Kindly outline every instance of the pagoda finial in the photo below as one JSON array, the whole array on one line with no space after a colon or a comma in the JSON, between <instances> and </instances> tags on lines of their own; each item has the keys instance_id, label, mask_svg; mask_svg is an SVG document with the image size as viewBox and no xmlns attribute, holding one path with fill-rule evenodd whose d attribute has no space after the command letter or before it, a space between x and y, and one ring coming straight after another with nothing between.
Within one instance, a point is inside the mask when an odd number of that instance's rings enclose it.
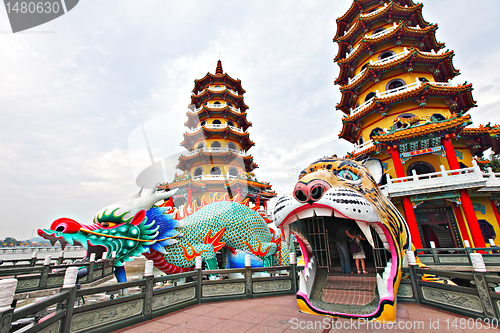
<instances>
[{"instance_id":1,"label":"pagoda finial","mask_svg":"<svg viewBox=\"0 0 500 333\"><path fill-rule=\"evenodd\" d=\"M215 71L216 76L218 74L223 74L222 63L221 65L221 60L219 59L217 63L216 72Z\"/></svg>"}]
</instances>

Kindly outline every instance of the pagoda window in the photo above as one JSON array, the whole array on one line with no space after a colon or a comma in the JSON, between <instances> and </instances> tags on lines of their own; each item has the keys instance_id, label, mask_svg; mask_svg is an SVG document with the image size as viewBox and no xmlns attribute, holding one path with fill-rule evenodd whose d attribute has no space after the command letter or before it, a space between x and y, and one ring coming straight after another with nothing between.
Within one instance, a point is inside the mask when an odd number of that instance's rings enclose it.
<instances>
[{"instance_id":1,"label":"pagoda window","mask_svg":"<svg viewBox=\"0 0 500 333\"><path fill-rule=\"evenodd\" d=\"M230 149L236 150L237 149L236 145L232 142L231 142L226 146Z\"/></svg>"},{"instance_id":2,"label":"pagoda window","mask_svg":"<svg viewBox=\"0 0 500 333\"><path fill-rule=\"evenodd\" d=\"M405 81L404 81L400 79L394 79L387 84L386 89L387 90L391 90L396 89L402 87L406 85Z\"/></svg>"},{"instance_id":3,"label":"pagoda window","mask_svg":"<svg viewBox=\"0 0 500 333\"><path fill-rule=\"evenodd\" d=\"M383 27L379 28L377 28L377 29L373 31L372 35L375 35L385 30L387 30Z\"/></svg>"},{"instance_id":4,"label":"pagoda window","mask_svg":"<svg viewBox=\"0 0 500 333\"><path fill-rule=\"evenodd\" d=\"M202 167L197 167L194 172L194 177L201 176L203 175L203 171Z\"/></svg>"},{"instance_id":5,"label":"pagoda window","mask_svg":"<svg viewBox=\"0 0 500 333\"><path fill-rule=\"evenodd\" d=\"M368 63L365 63L361 68L360 72L364 71L367 67L368 65Z\"/></svg>"},{"instance_id":6,"label":"pagoda window","mask_svg":"<svg viewBox=\"0 0 500 333\"><path fill-rule=\"evenodd\" d=\"M200 126L205 126L206 125L206 121L202 121L200 124Z\"/></svg>"},{"instance_id":7,"label":"pagoda window","mask_svg":"<svg viewBox=\"0 0 500 333\"><path fill-rule=\"evenodd\" d=\"M211 167L210 174L211 175L221 175L222 173L220 168L218 167L213 167L212 169Z\"/></svg>"},{"instance_id":8,"label":"pagoda window","mask_svg":"<svg viewBox=\"0 0 500 333\"><path fill-rule=\"evenodd\" d=\"M215 88L221 88L221 86L220 85L216 85Z\"/></svg>"},{"instance_id":9,"label":"pagoda window","mask_svg":"<svg viewBox=\"0 0 500 333\"><path fill-rule=\"evenodd\" d=\"M229 105L227 106L233 107L235 106L231 103L226 103Z\"/></svg>"},{"instance_id":10,"label":"pagoda window","mask_svg":"<svg viewBox=\"0 0 500 333\"><path fill-rule=\"evenodd\" d=\"M211 147L214 148L219 148L221 147L221 143L217 141L213 141L215 142L212 142Z\"/></svg>"},{"instance_id":11,"label":"pagoda window","mask_svg":"<svg viewBox=\"0 0 500 333\"><path fill-rule=\"evenodd\" d=\"M230 121L227 121L227 125L229 126L233 126L234 127L235 126L234 122Z\"/></svg>"},{"instance_id":12,"label":"pagoda window","mask_svg":"<svg viewBox=\"0 0 500 333\"><path fill-rule=\"evenodd\" d=\"M374 138L373 137L373 136L380 135L378 134L385 132L381 129L383 128L378 127L374 129L370 132L370 139Z\"/></svg>"},{"instance_id":13,"label":"pagoda window","mask_svg":"<svg viewBox=\"0 0 500 333\"><path fill-rule=\"evenodd\" d=\"M423 77L418 77L418 80L423 83L429 82L429 80L427 78Z\"/></svg>"},{"instance_id":14,"label":"pagoda window","mask_svg":"<svg viewBox=\"0 0 500 333\"><path fill-rule=\"evenodd\" d=\"M383 61L388 58L389 58L396 54L394 53L396 52L392 51L388 50L390 51L386 51L380 54L379 59L379 60Z\"/></svg>"},{"instance_id":15,"label":"pagoda window","mask_svg":"<svg viewBox=\"0 0 500 333\"><path fill-rule=\"evenodd\" d=\"M418 161L409 165L407 169L407 176L412 176L412 171L415 170L418 176L419 175L432 173L436 172L434 168L430 163L422 161ZM428 177L418 177L421 179L428 179Z\"/></svg>"},{"instance_id":16,"label":"pagoda window","mask_svg":"<svg viewBox=\"0 0 500 333\"><path fill-rule=\"evenodd\" d=\"M202 141L201 143L198 144L197 149L203 149L205 145Z\"/></svg>"},{"instance_id":17,"label":"pagoda window","mask_svg":"<svg viewBox=\"0 0 500 333\"><path fill-rule=\"evenodd\" d=\"M369 101L370 100L376 96L376 93L375 92L371 92L367 94L365 98L365 102Z\"/></svg>"},{"instance_id":18,"label":"pagoda window","mask_svg":"<svg viewBox=\"0 0 500 333\"><path fill-rule=\"evenodd\" d=\"M222 104L218 101L214 102L214 105L218 105Z\"/></svg>"},{"instance_id":19,"label":"pagoda window","mask_svg":"<svg viewBox=\"0 0 500 333\"><path fill-rule=\"evenodd\" d=\"M237 168L235 167L230 167L229 170L229 174L230 176L234 176L237 177L239 173Z\"/></svg>"},{"instance_id":20,"label":"pagoda window","mask_svg":"<svg viewBox=\"0 0 500 333\"><path fill-rule=\"evenodd\" d=\"M212 124L221 124L221 121L217 119L215 120L213 120Z\"/></svg>"}]
</instances>

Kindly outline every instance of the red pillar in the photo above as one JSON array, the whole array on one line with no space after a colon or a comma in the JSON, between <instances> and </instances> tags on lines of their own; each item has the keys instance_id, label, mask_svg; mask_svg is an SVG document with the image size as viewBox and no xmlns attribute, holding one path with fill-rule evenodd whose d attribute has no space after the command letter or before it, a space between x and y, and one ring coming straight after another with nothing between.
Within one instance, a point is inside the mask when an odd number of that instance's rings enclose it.
<instances>
[{"instance_id":1,"label":"red pillar","mask_svg":"<svg viewBox=\"0 0 500 333\"><path fill-rule=\"evenodd\" d=\"M260 196L261 195L257 194L256 202L256 206L257 206L259 210L260 208Z\"/></svg>"},{"instance_id":2,"label":"red pillar","mask_svg":"<svg viewBox=\"0 0 500 333\"><path fill-rule=\"evenodd\" d=\"M267 200L264 200L263 203L264 209L268 210L267 209Z\"/></svg>"},{"instance_id":3,"label":"red pillar","mask_svg":"<svg viewBox=\"0 0 500 333\"><path fill-rule=\"evenodd\" d=\"M466 189L459 190L461 198L462 205L472 237L474 243L474 247L486 247L482 233L469 195ZM442 140L443 145L445 149L447 160L451 169L460 169L460 168L451 139L455 135L445 135Z\"/></svg>"},{"instance_id":4,"label":"red pillar","mask_svg":"<svg viewBox=\"0 0 500 333\"><path fill-rule=\"evenodd\" d=\"M471 243L465 221L462 214L462 209L461 211L460 207L455 207L455 205L453 205L453 210L459 226L462 236L463 240L466 240L470 242L468 243Z\"/></svg>"},{"instance_id":5,"label":"red pillar","mask_svg":"<svg viewBox=\"0 0 500 333\"><path fill-rule=\"evenodd\" d=\"M187 199L186 204L190 206L192 202L192 189L190 188L188 188Z\"/></svg>"},{"instance_id":6,"label":"red pillar","mask_svg":"<svg viewBox=\"0 0 500 333\"><path fill-rule=\"evenodd\" d=\"M404 209L407 223L409 227L412 241L413 245L417 248L423 248L416 218L410 198L408 196L404 196L402 199ZM405 177L404 170L402 164L397 146L389 147L388 151L391 155L396 173L397 178Z\"/></svg>"}]
</instances>

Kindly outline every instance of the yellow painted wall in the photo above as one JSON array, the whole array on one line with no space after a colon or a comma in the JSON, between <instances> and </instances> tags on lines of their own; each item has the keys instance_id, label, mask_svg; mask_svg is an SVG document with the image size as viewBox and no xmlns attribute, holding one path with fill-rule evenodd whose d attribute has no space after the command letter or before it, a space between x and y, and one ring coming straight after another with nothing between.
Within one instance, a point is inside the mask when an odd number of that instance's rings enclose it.
<instances>
[{"instance_id":1,"label":"yellow painted wall","mask_svg":"<svg viewBox=\"0 0 500 333\"><path fill-rule=\"evenodd\" d=\"M482 219L487 221L494 227L496 238L494 239L495 243L500 242L500 228L492 207L489 197L472 197L471 199L473 204L478 203L485 207L485 214L479 211L476 211L476 215L478 220ZM485 242L488 244L488 241Z\"/></svg>"}]
</instances>

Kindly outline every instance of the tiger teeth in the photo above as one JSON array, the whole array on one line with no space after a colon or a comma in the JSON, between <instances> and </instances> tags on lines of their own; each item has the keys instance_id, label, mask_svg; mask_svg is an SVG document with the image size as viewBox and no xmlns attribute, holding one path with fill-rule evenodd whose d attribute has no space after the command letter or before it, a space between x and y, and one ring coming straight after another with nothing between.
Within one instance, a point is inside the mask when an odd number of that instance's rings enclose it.
<instances>
[{"instance_id":1,"label":"tiger teeth","mask_svg":"<svg viewBox=\"0 0 500 333\"><path fill-rule=\"evenodd\" d=\"M367 241L368 241L372 248L375 248L374 243L374 242L370 228L370 225L367 223L359 221L357 221L355 222L359 225L358 226L364 235Z\"/></svg>"},{"instance_id":2,"label":"tiger teeth","mask_svg":"<svg viewBox=\"0 0 500 333\"><path fill-rule=\"evenodd\" d=\"M304 219L314 217L314 209L310 208L310 209L303 210L297 213L298 218L300 219Z\"/></svg>"}]
</instances>

